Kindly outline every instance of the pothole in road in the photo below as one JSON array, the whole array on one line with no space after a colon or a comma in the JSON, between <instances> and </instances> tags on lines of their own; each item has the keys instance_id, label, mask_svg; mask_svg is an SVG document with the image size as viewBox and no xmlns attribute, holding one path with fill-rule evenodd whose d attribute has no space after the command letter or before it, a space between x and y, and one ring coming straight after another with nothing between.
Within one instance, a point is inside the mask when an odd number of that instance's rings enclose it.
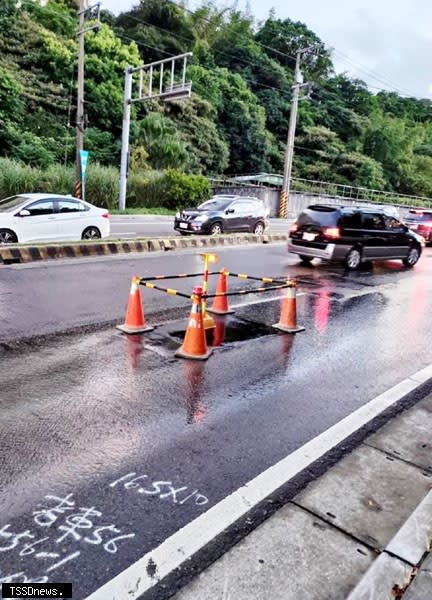
<instances>
[{"instance_id":1,"label":"pothole in road","mask_svg":"<svg viewBox=\"0 0 432 600\"><path fill-rule=\"evenodd\" d=\"M227 344L245 341L261 337L272 334L275 334L275 330L269 326L255 322L228 316L223 317L219 316L214 316L214 327L210 328L206 330L207 343L212 346L218 346L222 344ZM168 334L174 339L182 343L185 335L185 331L173 331Z\"/></svg>"}]
</instances>

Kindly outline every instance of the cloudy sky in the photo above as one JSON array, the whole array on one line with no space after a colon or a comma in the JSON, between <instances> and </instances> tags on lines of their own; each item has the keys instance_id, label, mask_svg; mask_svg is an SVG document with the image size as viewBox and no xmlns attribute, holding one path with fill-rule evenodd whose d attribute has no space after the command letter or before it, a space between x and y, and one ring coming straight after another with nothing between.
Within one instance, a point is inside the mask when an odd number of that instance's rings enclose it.
<instances>
[{"instance_id":1,"label":"cloudy sky","mask_svg":"<svg viewBox=\"0 0 432 600\"><path fill-rule=\"evenodd\" d=\"M271 0L267 3L260 0L249 0L249 5L258 22L268 16L270 7L274 7L277 18L302 21L320 37L329 48L333 48L333 62L338 72L346 72L367 82L372 92L384 89L395 91L402 95L432 99L432 0L325 0L302 0L295 2L284 0ZM116 13L127 10L138 2L134 0L102 0L102 7ZM237 0L238 8L245 8L247 0ZM216 0L217 6L227 6L233 3ZM189 0L189 5L192 9L198 3Z\"/></svg>"}]
</instances>

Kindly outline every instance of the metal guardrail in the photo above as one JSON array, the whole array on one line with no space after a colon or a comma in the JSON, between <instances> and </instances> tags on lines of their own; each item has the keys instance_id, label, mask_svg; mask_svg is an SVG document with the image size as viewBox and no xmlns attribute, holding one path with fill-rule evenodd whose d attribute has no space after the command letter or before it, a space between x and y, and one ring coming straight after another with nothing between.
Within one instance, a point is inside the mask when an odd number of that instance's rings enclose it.
<instances>
[{"instance_id":1,"label":"metal guardrail","mask_svg":"<svg viewBox=\"0 0 432 600\"><path fill-rule=\"evenodd\" d=\"M295 193L299 194L303 193L314 196L332 199L346 199L370 202L380 204L392 204L402 206L432 208L432 199L427 197L399 194L399 193L335 183L297 178L292 178L291 183L291 193ZM240 181L230 177L224 178L210 179L210 185L215 186L261 188L280 189L280 186L272 185L266 182Z\"/></svg>"}]
</instances>

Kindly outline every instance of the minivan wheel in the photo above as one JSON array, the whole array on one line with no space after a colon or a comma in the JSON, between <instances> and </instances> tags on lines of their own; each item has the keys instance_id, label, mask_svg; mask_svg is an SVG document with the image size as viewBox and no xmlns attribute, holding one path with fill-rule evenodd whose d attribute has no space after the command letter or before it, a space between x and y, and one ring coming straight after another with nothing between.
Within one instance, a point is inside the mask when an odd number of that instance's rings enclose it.
<instances>
[{"instance_id":1,"label":"minivan wheel","mask_svg":"<svg viewBox=\"0 0 432 600\"><path fill-rule=\"evenodd\" d=\"M408 267L413 267L418 261L420 257L420 252L418 248L419 247L414 246L412 247L411 247L406 258L402 260L403 264Z\"/></svg>"},{"instance_id":2,"label":"minivan wheel","mask_svg":"<svg viewBox=\"0 0 432 600\"><path fill-rule=\"evenodd\" d=\"M357 248L351 248L351 249L346 256L345 261L345 266L350 270L354 270L358 268L361 262L361 253L359 249Z\"/></svg>"},{"instance_id":3,"label":"minivan wheel","mask_svg":"<svg viewBox=\"0 0 432 600\"><path fill-rule=\"evenodd\" d=\"M14 232L5 229L1 229L0 232L0 244L4 244L15 243L18 241L17 237Z\"/></svg>"},{"instance_id":4,"label":"minivan wheel","mask_svg":"<svg viewBox=\"0 0 432 600\"><path fill-rule=\"evenodd\" d=\"M313 259L313 257L304 255L299 255L299 257L302 262L306 264L310 264Z\"/></svg>"},{"instance_id":5,"label":"minivan wheel","mask_svg":"<svg viewBox=\"0 0 432 600\"><path fill-rule=\"evenodd\" d=\"M253 230L253 234L258 235L263 235L264 233L265 227L263 223L261 222L257 222Z\"/></svg>"},{"instance_id":6,"label":"minivan wheel","mask_svg":"<svg viewBox=\"0 0 432 600\"><path fill-rule=\"evenodd\" d=\"M85 240L90 240L97 239L101 238L101 234L98 228L93 226L92 226L85 229L82 234L82 239Z\"/></svg>"},{"instance_id":7,"label":"minivan wheel","mask_svg":"<svg viewBox=\"0 0 432 600\"><path fill-rule=\"evenodd\" d=\"M219 235L223 233L223 230L222 225L220 222L217 222L213 223L209 231L211 236L212 235Z\"/></svg>"}]
</instances>

